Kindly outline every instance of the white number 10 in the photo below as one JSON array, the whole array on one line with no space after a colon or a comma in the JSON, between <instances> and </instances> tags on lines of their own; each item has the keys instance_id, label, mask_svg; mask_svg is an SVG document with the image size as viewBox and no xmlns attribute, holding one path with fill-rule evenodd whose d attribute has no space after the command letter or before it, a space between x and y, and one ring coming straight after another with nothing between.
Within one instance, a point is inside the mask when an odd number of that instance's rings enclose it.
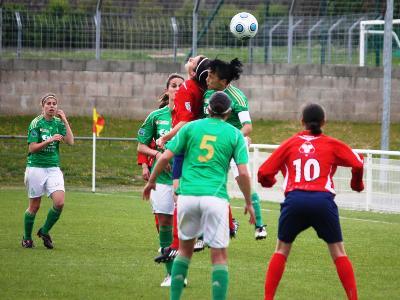
<instances>
[{"instance_id":1,"label":"white number 10","mask_svg":"<svg viewBox=\"0 0 400 300\"><path fill-rule=\"evenodd\" d=\"M304 177L305 181L310 181L314 180L319 177L320 173L320 167L319 162L315 159L308 159L305 163L303 168L304 172ZM295 166L296 173L295 178L295 182L299 182L301 181L302 169L302 160L298 159L293 161L293 165ZM311 168L313 168L313 175L311 178Z\"/></svg>"}]
</instances>

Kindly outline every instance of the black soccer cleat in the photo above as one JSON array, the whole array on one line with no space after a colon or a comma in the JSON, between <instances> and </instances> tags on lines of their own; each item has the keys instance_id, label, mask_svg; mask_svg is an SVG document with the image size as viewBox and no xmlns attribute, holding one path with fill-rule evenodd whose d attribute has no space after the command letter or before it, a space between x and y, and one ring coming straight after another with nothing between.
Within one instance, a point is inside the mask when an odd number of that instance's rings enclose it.
<instances>
[{"instance_id":1,"label":"black soccer cleat","mask_svg":"<svg viewBox=\"0 0 400 300\"><path fill-rule=\"evenodd\" d=\"M166 263L174 260L175 258L178 254L178 250L170 247L165 247L167 248L163 248L161 253L159 256L155 257L154 261L158 263Z\"/></svg>"},{"instance_id":2,"label":"black soccer cleat","mask_svg":"<svg viewBox=\"0 0 400 300\"><path fill-rule=\"evenodd\" d=\"M45 234L41 232L41 229L38 230L37 236L43 240L43 242L44 246L48 249L52 249L54 248L52 240L49 234Z\"/></svg>"},{"instance_id":3,"label":"black soccer cleat","mask_svg":"<svg viewBox=\"0 0 400 300\"><path fill-rule=\"evenodd\" d=\"M266 239L267 235L266 225L262 225L262 226L255 227L255 239L257 240Z\"/></svg>"},{"instance_id":4,"label":"black soccer cleat","mask_svg":"<svg viewBox=\"0 0 400 300\"><path fill-rule=\"evenodd\" d=\"M25 240L23 236L21 244L23 248L33 248L34 246L33 240Z\"/></svg>"}]
</instances>

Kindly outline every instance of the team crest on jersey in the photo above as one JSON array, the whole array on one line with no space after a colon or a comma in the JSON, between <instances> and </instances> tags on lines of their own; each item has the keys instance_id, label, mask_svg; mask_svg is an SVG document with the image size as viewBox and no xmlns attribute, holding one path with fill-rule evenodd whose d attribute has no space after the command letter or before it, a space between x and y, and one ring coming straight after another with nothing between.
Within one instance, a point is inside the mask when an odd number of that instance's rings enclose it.
<instances>
[{"instance_id":1,"label":"team crest on jersey","mask_svg":"<svg viewBox=\"0 0 400 300\"><path fill-rule=\"evenodd\" d=\"M191 103L189 102L185 102L185 106L186 110L191 111Z\"/></svg>"},{"instance_id":2,"label":"team crest on jersey","mask_svg":"<svg viewBox=\"0 0 400 300\"><path fill-rule=\"evenodd\" d=\"M299 151L299 152L307 155L315 152L315 148L314 147L310 142L307 141L305 142L300 146Z\"/></svg>"},{"instance_id":3,"label":"team crest on jersey","mask_svg":"<svg viewBox=\"0 0 400 300\"><path fill-rule=\"evenodd\" d=\"M140 128L138 132L139 137L140 136L144 136L145 134L145 129L141 128Z\"/></svg>"}]
</instances>

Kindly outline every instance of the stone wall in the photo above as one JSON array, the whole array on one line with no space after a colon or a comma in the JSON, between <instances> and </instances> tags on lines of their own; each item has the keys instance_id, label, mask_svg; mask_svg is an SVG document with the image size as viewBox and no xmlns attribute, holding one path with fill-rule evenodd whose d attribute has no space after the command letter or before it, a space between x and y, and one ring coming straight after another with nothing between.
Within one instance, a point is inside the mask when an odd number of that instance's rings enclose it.
<instances>
[{"instance_id":1,"label":"stone wall","mask_svg":"<svg viewBox=\"0 0 400 300\"><path fill-rule=\"evenodd\" d=\"M0 114L6 115L36 114L40 112L40 96L47 92L53 92L59 95L61 108L69 115L91 115L93 105L97 107L98 111L104 115L138 119L143 119L151 111L157 107L156 99L165 87L165 80L169 73L176 72L184 74L183 64L147 62L76 60L2 60L0 62ZM270 65L257 64L246 65L241 79L233 84L242 89L248 97L251 114L254 119L269 119L282 120L298 118L303 104L310 101L322 104L326 109L329 120L345 120L379 122L381 117L382 103L382 68L347 66L298 65L276 64ZM400 122L400 68L394 68L392 83L391 122Z\"/></svg>"}]
</instances>

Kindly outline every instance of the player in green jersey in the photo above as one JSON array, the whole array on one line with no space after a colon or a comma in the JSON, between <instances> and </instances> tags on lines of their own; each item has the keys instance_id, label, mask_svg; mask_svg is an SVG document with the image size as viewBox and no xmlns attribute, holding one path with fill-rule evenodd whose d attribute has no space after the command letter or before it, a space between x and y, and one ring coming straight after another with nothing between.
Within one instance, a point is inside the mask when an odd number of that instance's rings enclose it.
<instances>
[{"instance_id":1,"label":"player in green jersey","mask_svg":"<svg viewBox=\"0 0 400 300\"><path fill-rule=\"evenodd\" d=\"M167 149L159 159L143 192L143 198L149 198L151 192L156 186L156 181L174 154L185 153L182 175L177 192L179 196L177 201L178 211L179 253L173 263L170 299L175 300L180 298L194 248L196 238L203 234L204 241L211 247L212 276L212 291L213 299L225 299L228 287L227 248L229 244L228 197L226 183L230 162L233 158L238 167L239 175L237 180L246 202L244 212L250 214L250 222L254 223L254 212L251 202L251 189L250 178L247 167L248 155L244 138L240 131L224 121L228 118L231 108L231 102L223 92L213 94L209 106L210 118L193 121L182 127L172 141L166 145Z\"/></svg>"},{"instance_id":2,"label":"player in green jersey","mask_svg":"<svg viewBox=\"0 0 400 300\"><path fill-rule=\"evenodd\" d=\"M37 234L43 241L45 247L49 249L53 249L53 243L49 233L50 230L60 217L64 204L65 197L64 180L63 175L60 169L59 148L60 142L64 142L70 145L74 144L74 137L71 129L65 114L62 110L58 109L58 102L57 97L53 94L46 94L41 98L42 113L31 122L28 131L28 150L27 165L25 173L25 184L27 188L29 200L29 205L24 215L24 234L22 240L22 247L27 248L33 248L32 232L36 214L40 207L41 198L46 192L53 202L53 206L49 211L44 225L40 228Z\"/></svg>"},{"instance_id":3,"label":"player in green jersey","mask_svg":"<svg viewBox=\"0 0 400 300\"><path fill-rule=\"evenodd\" d=\"M231 81L239 79L242 72L242 64L237 58L228 63L217 59L210 61L209 72L207 79L208 90L206 92L204 96L204 112L206 116L209 113L207 109L210 97L217 91L222 91L227 94L231 101L232 112L226 122L241 130L247 141L247 145L250 144L250 140L249 136L252 131L252 125L247 98L241 90L231 84ZM259 196L254 190L252 193L252 201L256 216L255 233L255 240L265 239L267 235L266 226L263 222ZM231 166L231 171L236 179L238 175L238 173L236 165L232 161Z\"/></svg>"},{"instance_id":4,"label":"player in green jersey","mask_svg":"<svg viewBox=\"0 0 400 300\"><path fill-rule=\"evenodd\" d=\"M161 155L162 149L158 147L154 149L150 147L151 143L169 132L172 127L172 121L171 112L174 106L174 99L177 91L185 79L177 74L171 74L167 80L165 92L160 98L160 102L164 102L168 101L168 105L164 107L151 112L138 131L138 152L154 158L156 161ZM172 240L173 216L174 206L172 178L170 166L162 171L156 182L156 188L152 191L150 196L153 212L158 217L159 227L159 241L161 249L170 245ZM172 261L165 264L167 273L165 278L161 284L162 287L169 287L171 283L171 277Z\"/></svg>"}]
</instances>

